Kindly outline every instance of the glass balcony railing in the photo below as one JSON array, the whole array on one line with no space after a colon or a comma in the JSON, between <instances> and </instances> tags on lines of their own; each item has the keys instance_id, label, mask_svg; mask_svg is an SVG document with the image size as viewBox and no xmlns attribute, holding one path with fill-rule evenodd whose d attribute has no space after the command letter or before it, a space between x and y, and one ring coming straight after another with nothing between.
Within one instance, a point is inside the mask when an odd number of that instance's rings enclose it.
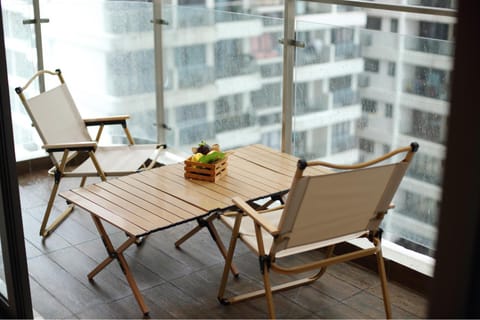
<instances>
[{"instance_id":1,"label":"glass balcony railing","mask_svg":"<svg viewBox=\"0 0 480 320\"><path fill-rule=\"evenodd\" d=\"M294 154L327 161L349 163L369 160L416 139L425 149L419 148L418 161L414 161L405 180L401 185L394 201L399 209L392 212L385 222L385 238L416 251L431 255L435 250L437 216L440 198L444 156L443 149L446 137L450 78L452 69L451 60L454 44L449 41L436 40L366 29L360 24L355 27L340 29L318 23L301 21L302 39L308 44L316 42L316 37L321 36L317 31L330 28L330 34L321 38L322 45L335 48L328 61L310 65L308 71L304 70L302 61L299 56L308 54L308 50L297 49L294 74L296 90L294 116ZM327 92L326 107L319 113L313 114L306 119L296 116L305 112L313 95L318 92ZM430 53L419 59L413 53L419 51ZM321 156L315 157L315 151L321 148L327 148ZM429 98L431 108L421 102L423 98ZM433 204L427 208L419 207L421 203ZM337 37L342 40L337 43L329 43ZM405 224L406 220L413 221L411 225ZM430 145L438 151L428 150Z\"/></svg>"},{"instance_id":2,"label":"glass balcony railing","mask_svg":"<svg viewBox=\"0 0 480 320\"><path fill-rule=\"evenodd\" d=\"M406 38L405 49L410 50L438 55L453 56L454 52L454 46L452 42L433 39L419 38Z\"/></svg>"},{"instance_id":3,"label":"glass balcony railing","mask_svg":"<svg viewBox=\"0 0 480 320\"><path fill-rule=\"evenodd\" d=\"M305 48L295 48L294 83L283 84L283 47L278 41L283 31L278 18L247 14L240 12L228 12L211 8L163 5L164 18L168 23L163 30L163 48L155 48L152 19L153 13L152 3L136 1L113 1L95 8L97 14L89 16L91 23L85 24L83 13L90 12L89 2L50 0L43 10L52 22L44 28L46 69L61 69L83 116L91 116L129 113L131 117L129 124L133 136L140 141L156 142L157 133L155 95L155 52L162 49L164 76L164 105L165 123L172 129L167 132L167 144L188 151L202 140L220 144L225 150L256 142L280 149L282 118L282 85L292 86L294 94L292 109L293 119L293 151L296 156L342 163L353 163L370 159L418 138L421 145L418 155L424 159L435 159L435 165L430 166L430 160L413 163L409 175L401 185L395 202L399 210L392 211L385 222L385 238L407 247L430 254L435 251L436 205L416 211L420 203L439 203L447 116L453 43L407 35L364 29L368 13L360 10L333 12L330 6L317 10L312 6L305 6L302 15L313 13L310 22L297 23L297 39L305 42ZM26 80L25 75L34 73L21 69L36 64L30 53L34 42L23 36L32 34L22 30L20 40L11 32L7 39L9 82L15 86L22 85ZM41 150L25 115L20 108L12 106L15 130L15 141L19 150ZM333 13L339 25L343 20L348 27L333 26L314 21ZM427 227L420 230L434 230L427 234L420 234L416 229L405 223L406 219ZM407 14L401 22L408 25L411 17ZM416 51L429 52L419 59ZM119 135L113 131L106 133L112 137Z\"/></svg>"},{"instance_id":4,"label":"glass balcony railing","mask_svg":"<svg viewBox=\"0 0 480 320\"><path fill-rule=\"evenodd\" d=\"M360 102L360 98L358 92L352 90L352 89L348 88L346 89L337 90L333 92L332 91L333 101L333 107L336 108L348 106L352 105L357 104Z\"/></svg>"}]
</instances>

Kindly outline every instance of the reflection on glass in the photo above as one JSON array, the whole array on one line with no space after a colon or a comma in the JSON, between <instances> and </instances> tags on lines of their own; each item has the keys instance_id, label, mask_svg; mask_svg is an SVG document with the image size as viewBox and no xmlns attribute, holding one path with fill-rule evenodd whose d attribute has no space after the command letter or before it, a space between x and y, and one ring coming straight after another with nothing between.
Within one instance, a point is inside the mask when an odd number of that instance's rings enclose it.
<instances>
[{"instance_id":1,"label":"reflection on glass","mask_svg":"<svg viewBox=\"0 0 480 320\"><path fill-rule=\"evenodd\" d=\"M312 160L317 159L340 163L353 163L371 159L416 140L421 146L394 200L396 208L387 215L384 225L386 239L424 254L433 255L435 249L436 231L441 195L441 188L445 150L452 57L454 45L451 40L451 33L455 21L436 23L415 20L410 16L393 18L387 15L354 11L347 14L353 27L345 28L323 23L321 15L314 21L297 23L297 38L305 41L305 48L296 48L295 87L294 151L296 155ZM316 47L329 48L326 61L321 59L322 51ZM411 36L400 33L409 31Z\"/></svg>"},{"instance_id":2,"label":"reflection on glass","mask_svg":"<svg viewBox=\"0 0 480 320\"><path fill-rule=\"evenodd\" d=\"M26 82L36 71L36 67L37 59L35 47L35 37L32 24L22 24L25 19L32 19L33 10L32 1L24 1L14 1L2 2L2 12L7 60L7 66L12 117L14 130L15 151L17 160L23 160L45 154L39 146L39 138L36 132L31 125L31 121L19 99L15 95L14 87L23 86Z\"/></svg>"}]
</instances>

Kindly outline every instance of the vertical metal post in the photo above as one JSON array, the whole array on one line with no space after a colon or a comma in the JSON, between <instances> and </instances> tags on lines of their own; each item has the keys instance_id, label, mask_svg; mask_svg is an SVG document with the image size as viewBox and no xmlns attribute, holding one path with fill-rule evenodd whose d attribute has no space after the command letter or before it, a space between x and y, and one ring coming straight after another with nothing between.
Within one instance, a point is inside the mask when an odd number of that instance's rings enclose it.
<instances>
[{"instance_id":1,"label":"vertical metal post","mask_svg":"<svg viewBox=\"0 0 480 320\"><path fill-rule=\"evenodd\" d=\"M294 100L294 66L295 50L296 48L294 44L295 34L295 0L284 0L284 35L283 44L284 48L283 53L283 74L282 97L282 152L292 153L292 128Z\"/></svg>"},{"instance_id":2,"label":"vertical metal post","mask_svg":"<svg viewBox=\"0 0 480 320\"><path fill-rule=\"evenodd\" d=\"M34 20L35 42L36 42L37 64L37 70L39 71L44 69L43 52L42 36L41 29L41 23L45 21L43 21L40 16L40 7L39 0L33 0ZM45 80L43 74L39 76L39 88L40 92L45 92Z\"/></svg>"},{"instance_id":3,"label":"vertical metal post","mask_svg":"<svg viewBox=\"0 0 480 320\"><path fill-rule=\"evenodd\" d=\"M157 136L157 143L166 143L165 128L164 97L163 61L163 53L162 30L162 5L161 0L153 0L153 12L154 34L154 53L155 59L156 103L156 114Z\"/></svg>"}]
</instances>

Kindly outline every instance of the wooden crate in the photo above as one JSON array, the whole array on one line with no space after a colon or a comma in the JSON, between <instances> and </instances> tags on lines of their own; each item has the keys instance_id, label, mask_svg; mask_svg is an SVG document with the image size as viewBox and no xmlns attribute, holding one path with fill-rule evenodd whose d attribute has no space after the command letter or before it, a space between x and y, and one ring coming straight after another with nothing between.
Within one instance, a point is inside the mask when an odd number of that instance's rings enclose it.
<instances>
[{"instance_id":1,"label":"wooden crate","mask_svg":"<svg viewBox=\"0 0 480 320\"><path fill-rule=\"evenodd\" d=\"M185 165L185 170L184 174L185 178L189 178L199 180L214 182L218 181L219 179L227 174L227 162L228 156L225 156L225 158L214 163L210 164L205 164L197 162L191 161L191 157L184 161Z\"/></svg>"}]
</instances>

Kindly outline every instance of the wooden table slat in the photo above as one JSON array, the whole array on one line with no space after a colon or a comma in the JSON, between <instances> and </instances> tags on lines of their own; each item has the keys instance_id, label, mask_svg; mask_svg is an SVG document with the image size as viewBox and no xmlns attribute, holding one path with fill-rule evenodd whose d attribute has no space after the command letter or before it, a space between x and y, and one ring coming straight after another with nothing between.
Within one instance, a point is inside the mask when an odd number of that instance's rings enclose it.
<instances>
[{"instance_id":1,"label":"wooden table slat","mask_svg":"<svg viewBox=\"0 0 480 320\"><path fill-rule=\"evenodd\" d=\"M190 218L197 215L202 213L204 211L193 206L189 205L182 201L179 206L164 199L160 195L155 196L149 193L142 188L141 190L133 184L129 184L122 180L118 179L113 179L115 180L109 181L109 184L113 185L139 198L144 200L149 203L153 205L164 209L171 213L184 219ZM177 201L179 199L173 198ZM164 194L170 197L170 195Z\"/></svg>"},{"instance_id":2,"label":"wooden table slat","mask_svg":"<svg viewBox=\"0 0 480 320\"><path fill-rule=\"evenodd\" d=\"M141 208L149 212L153 215L157 216L172 223L177 223L184 219L180 216L172 212L166 209L168 204L164 203L163 202L160 206L158 202L156 203L151 203L142 198L135 195L133 188L129 188L123 189L109 183L105 183L103 184L99 184L98 187L104 189L109 192L118 196L125 201L139 208ZM175 208L179 211L181 209ZM149 218L146 215L145 218Z\"/></svg>"},{"instance_id":3,"label":"wooden table slat","mask_svg":"<svg viewBox=\"0 0 480 320\"><path fill-rule=\"evenodd\" d=\"M177 183L172 183L163 179L159 179L157 175L148 171L142 172L137 175L132 175L132 177L144 183L161 190L164 190L168 193L178 198L188 202L208 212L208 211L224 207L230 205L230 203L219 201L213 197L210 196L211 192L207 192L202 188L192 183L187 188Z\"/></svg>"},{"instance_id":4,"label":"wooden table slat","mask_svg":"<svg viewBox=\"0 0 480 320\"><path fill-rule=\"evenodd\" d=\"M117 212L113 212L102 207L81 195L69 190L60 193L59 195L64 198L74 203L81 208L92 214L93 214L117 227L125 232L134 236L144 235L148 230L140 227L138 225L134 224L120 216L117 215Z\"/></svg>"},{"instance_id":5,"label":"wooden table slat","mask_svg":"<svg viewBox=\"0 0 480 320\"><path fill-rule=\"evenodd\" d=\"M279 156L289 160L295 162L295 169L298 161L298 158L292 155L285 153L280 152L272 149L263 145L257 144L248 147L260 149L268 153L275 155L275 157L279 157ZM309 167L305 170L304 175L312 175L325 174L329 174L333 172L332 169L325 167L320 166L316 166L314 167Z\"/></svg>"},{"instance_id":6,"label":"wooden table slat","mask_svg":"<svg viewBox=\"0 0 480 320\"><path fill-rule=\"evenodd\" d=\"M247 150L242 149L236 151L232 156L238 157L250 162L254 163L262 167L275 172L291 177L294 175L296 169L296 165L292 165L291 160L280 157L272 157L272 154L261 151L257 152L254 150L249 149Z\"/></svg>"},{"instance_id":7,"label":"wooden table slat","mask_svg":"<svg viewBox=\"0 0 480 320\"><path fill-rule=\"evenodd\" d=\"M169 224L166 220L158 221L157 217L153 218L155 221L150 221L142 217L143 211L145 210L134 211L130 211L124 208L109 200L104 198L93 192L87 189L89 186L74 190L75 194L76 193L104 208L111 212L115 212L119 216L123 218L131 223L136 225L140 227L145 230L151 230L163 227ZM98 192L97 190L94 192Z\"/></svg>"},{"instance_id":8,"label":"wooden table slat","mask_svg":"<svg viewBox=\"0 0 480 320\"><path fill-rule=\"evenodd\" d=\"M246 179L240 174L233 174L227 169L227 174L215 183L211 182L189 179L189 181L220 194L225 195L229 202L235 196L239 196L245 199L250 199L259 195L264 195L276 192L276 189L256 183L253 181ZM165 174L178 182L183 176L183 169L179 168L176 168Z\"/></svg>"},{"instance_id":9,"label":"wooden table slat","mask_svg":"<svg viewBox=\"0 0 480 320\"><path fill-rule=\"evenodd\" d=\"M189 212L193 215L197 216L205 212L204 210L171 195L149 185L145 184L131 176L124 176L126 177L121 177L110 182L115 184L120 183L124 183L134 187L144 192L147 197L151 197L160 201L164 201L170 204L180 208L185 211ZM119 179L119 182L115 181ZM181 211L178 213L181 214Z\"/></svg>"},{"instance_id":10,"label":"wooden table slat","mask_svg":"<svg viewBox=\"0 0 480 320\"><path fill-rule=\"evenodd\" d=\"M283 189L290 186L292 178L278 173L273 171L267 171L262 168L260 169L254 164L249 162L241 161L232 161L230 166L233 172L241 173L245 177L257 182L261 183L265 182L272 186L276 189Z\"/></svg>"}]
</instances>

